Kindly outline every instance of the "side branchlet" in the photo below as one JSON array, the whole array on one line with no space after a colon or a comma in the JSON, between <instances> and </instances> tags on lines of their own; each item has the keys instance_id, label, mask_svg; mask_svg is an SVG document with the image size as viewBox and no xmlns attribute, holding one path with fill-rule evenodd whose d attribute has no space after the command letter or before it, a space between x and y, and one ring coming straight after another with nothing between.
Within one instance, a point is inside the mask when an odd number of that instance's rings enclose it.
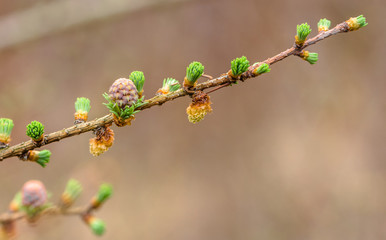
<instances>
[{"instance_id":1,"label":"side branchlet","mask_svg":"<svg viewBox=\"0 0 386 240\"><path fill-rule=\"evenodd\" d=\"M1 216L0 227L0 235L1 239L14 239L16 233L16 229L15 225L17 220L25 219L30 222L35 222L41 217L45 215L79 215L82 219L91 229L93 233L99 236L105 232L105 224L101 219L94 217L94 210L101 206L105 201L111 197L112 191L111 185L106 184L102 184L98 192L94 197L98 203L97 207L91 204L81 207L66 209L74 202L81 193L82 188L79 182L73 179L70 179L62 195L61 201L59 205L55 205L48 201L50 196L42 182L38 180L30 180L25 183L22 188L14 197L9 206L9 211L5 214Z\"/></svg>"},{"instance_id":2,"label":"side branchlet","mask_svg":"<svg viewBox=\"0 0 386 240\"><path fill-rule=\"evenodd\" d=\"M315 64L318 60L318 53L311 52L307 51L304 50L300 55L301 58L305 60L311 64Z\"/></svg>"}]
</instances>

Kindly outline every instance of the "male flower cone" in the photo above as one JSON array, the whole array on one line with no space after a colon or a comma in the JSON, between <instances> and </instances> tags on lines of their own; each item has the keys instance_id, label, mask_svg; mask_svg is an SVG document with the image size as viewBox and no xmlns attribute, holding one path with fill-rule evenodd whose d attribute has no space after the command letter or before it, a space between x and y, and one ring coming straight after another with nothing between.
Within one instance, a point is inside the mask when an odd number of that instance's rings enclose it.
<instances>
[{"instance_id":1,"label":"male flower cone","mask_svg":"<svg viewBox=\"0 0 386 240\"><path fill-rule=\"evenodd\" d=\"M100 129L96 131L96 136L95 138L91 138L89 143L90 145L90 153L94 156L98 156L106 151L113 145L114 139L114 134L113 130L108 127L106 127Z\"/></svg>"},{"instance_id":2,"label":"male flower cone","mask_svg":"<svg viewBox=\"0 0 386 240\"><path fill-rule=\"evenodd\" d=\"M192 123L196 123L202 120L208 113L212 112L210 97L205 93L201 91L196 91L192 97L192 102L189 106L186 111L188 115L188 120Z\"/></svg>"}]
</instances>

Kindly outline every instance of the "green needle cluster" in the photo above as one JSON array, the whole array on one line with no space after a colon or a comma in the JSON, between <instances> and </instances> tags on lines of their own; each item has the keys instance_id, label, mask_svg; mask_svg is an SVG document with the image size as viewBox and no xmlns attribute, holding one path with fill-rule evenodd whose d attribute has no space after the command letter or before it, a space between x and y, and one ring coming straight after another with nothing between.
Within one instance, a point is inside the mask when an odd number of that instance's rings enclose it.
<instances>
[{"instance_id":1,"label":"green needle cluster","mask_svg":"<svg viewBox=\"0 0 386 240\"><path fill-rule=\"evenodd\" d=\"M44 166L45 168L48 162L49 164L51 153L49 150L43 150L41 151L36 151L37 153L38 158L35 161L44 168Z\"/></svg>"},{"instance_id":2,"label":"green needle cluster","mask_svg":"<svg viewBox=\"0 0 386 240\"><path fill-rule=\"evenodd\" d=\"M173 92L179 90L181 86L177 80L173 78L166 78L165 80L164 78L163 85L163 89L168 89L168 92Z\"/></svg>"},{"instance_id":3,"label":"green needle cluster","mask_svg":"<svg viewBox=\"0 0 386 240\"><path fill-rule=\"evenodd\" d=\"M101 185L96 196L96 198L97 202L101 204L102 203L106 201L107 199L111 197L113 190L111 185L106 183Z\"/></svg>"},{"instance_id":4,"label":"green needle cluster","mask_svg":"<svg viewBox=\"0 0 386 240\"><path fill-rule=\"evenodd\" d=\"M315 64L318 60L318 53L310 52L308 52L307 57L306 55L305 60L311 64Z\"/></svg>"},{"instance_id":5,"label":"green needle cluster","mask_svg":"<svg viewBox=\"0 0 386 240\"><path fill-rule=\"evenodd\" d=\"M186 75L185 79L188 81L190 86L193 86L197 80L197 79L201 77L204 71L204 67L200 62L194 61L188 66L186 71Z\"/></svg>"},{"instance_id":6,"label":"green needle cluster","mask_svg":"<svg viewBox=\"0 0 386 240\"><path fill-rule=\"evenodd\" d=\"M105 230L105 224L103 220L97 218L93 218L90 222L89 225L91 228L91 229L95 235L100 236L104 234Z\"/></svg>"},{"instance_id":7,"label":"green needle cluster","mask_svg":"<svg viewBox=\"0 0 386 240\"><path fill-rule=\"evenodd\" d=\"M134 71L130 74L129 79L132 80L137 89L138 93L142 92L145 80L144 73L141 71Z\"/></svg>"},{"instance_id":8,"label":"green needle cluster","mask_svg":"<svg viewBox=\"0 0 386 240\"><path fill-rule=\"evenodd\" d=\"M321 31L325 31L329 30L331 23L331 21L325 18L324 19L320 19L320 20L317 25L318 26L318 30L319 32Z\"/></svg>"},{"instance_id":9,"label":"green needle cluster","mask_svg":"<svg viewBox=\"0 0 386 240\"><path fill-rule=\"evenodd\" d=\"M356 17L356 20L359 25L359 28L369 25L368 24L366 21L366 19L363 15L359 15L361 16Z\"/></svg>"},{"instance_id":10,"label":"green needle cluster","mask_svg":"<svg viewBox=\"0 0 386 240\"><path fill-rule=\"evenodd\" d=\"M243 57L237 58L231 61L231 69L233 77L236 77L240 75L245 72L249 68L250 64L246 57L245 56L241 56Z\"/></svg>"},{"instance_id":11,"label":"green needle cluster","mask_svg":"<svg viewBox=\"0 0 386 240\"><path fill-rule=\"evenodd\" d=\"M366 22L366 18L362 15L359 16L354 18L351 18L345 22L347 23L349 27L349 31L352 31L357 30L362 27L366 26L369 24Z\"/></svg>"},{"instance_id":12,"label":"green needle cluster","mask_svg":"<svg viewBox=\"0 0 386 240\"><path fill-rule=\"evenodd\" d=\"M270 66L266 63L262 63L259 67L255 69L254 74L259 75L261 74L270 72L272 70L268 67Z\"/></svg>"},{"instance_id":13,"label":"green needle cluster","mask_svg":"<svg viewBox=\"0 0 386 240\"><path fill-rule=\"evenodd\" d=\"M12 130L14 126L14 124L12 120L7 118L0 118L0 142L4 144L8 144L10 141L10 137Z\"/></svg>"},{"instance_id":14,"label":"green needle cluster","mask_svg":"<svg viewBox=\"0 0 386 240\"><path fill-rule=\"evenodd\" d=\"M38 121L32 121L31 123L27 125L26 135L33 139L34 141L40 140L44 133L44 125Z\"/></svg>"},{"instance_id":15,"label":"green needle cluster","mask_svg":"<svg viewBox=\"0 0 386 240\"><path fill-rule=\"evenodd\" d=\"M310 26L306 23L304 23L300 25L297 25L297 35L295 36L296 42L296 44L301 46L304 43L311 31Z\"/></svg>"},{"instance_id":16,"label":"green needle cluster","mask_svg":"<svg viewBox=\"0 0 386 240\"><path fill-rule=\"evenodd\" d=\"M82 191L82 186L78 181L74 179L70 179L67 183L65 190L63 194L64 197L65 195L65 198L69 198L72 202L74 201L78 198Z\"/></svg>"},{"instance_id":17,"label":"green needle cluster","mask_svg":"<svg viewBox=\"0 0 386 240\"><path fill-rule=\"evenodd\" d=\"M75 103L75 108L76 112L87 112L87 113L89 112L91 108L90 101L89 99L84 97L80 97L79 99L78 97Z\"/></svg>"}]
</instances>

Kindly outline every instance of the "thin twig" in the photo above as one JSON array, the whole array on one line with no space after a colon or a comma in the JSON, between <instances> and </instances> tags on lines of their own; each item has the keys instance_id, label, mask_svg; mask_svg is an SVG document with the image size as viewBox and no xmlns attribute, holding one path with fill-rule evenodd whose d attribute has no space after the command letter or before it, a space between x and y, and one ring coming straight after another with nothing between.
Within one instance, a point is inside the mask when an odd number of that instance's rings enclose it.
<instances>
[{"instance_id":1,"label":"thin twig","mask_svg":"<svg viewBox=\"0 0 386 240\"><path fill-rule=\"evenodd\" d=\"M57 206L53 206L43 210L40 214L39 212L39 217L53 215L76 215L81 216L89 212L89 206L83 207L78 207L66 209L63 209ZM24 212L7 212L0 215L0 224L20 220L26 218L27 218L27 214Z\"/></svg>"},{"instance_id":2,"label":"thin twig","mask_svg":"<svg viewBox=\"0 0 386 240\"><path fill-rule=\"evenodd\" d=\"M45 140L42 146L70 137L94 130L94 129L113 123L113 117L111 113L107 115L86 123L78 124L56 132L51 133L45 136ZM348 23L344 22L327 31L321 32L316 36L308 40L300 47L294 46L272 57L267 59L263 62L271 65L280 61L292 55L299 55L301 51L305 48L329 37L336 34L346 32L347 32L349 28ZM145 104L138 108L137 110L144 110L152 107L156 105L161 105L166 102L174 100L174 99L188 95L188 94L184 89L180 89L168 94L156 96L145 101ZM0 150L0 161L4 160L4 159L16 156L20 156L25 152L39 147L30 140L2 150ZM218 86L227 85L227 84L235 81L226 74L223 74L218 77L199 84L195 88L195 90L202 90ZM258 63L256 63L240 76L240 80L244 81L244 80L256 77L253 73L253 70L258 67Z\"/></svg>"}]
</instances>

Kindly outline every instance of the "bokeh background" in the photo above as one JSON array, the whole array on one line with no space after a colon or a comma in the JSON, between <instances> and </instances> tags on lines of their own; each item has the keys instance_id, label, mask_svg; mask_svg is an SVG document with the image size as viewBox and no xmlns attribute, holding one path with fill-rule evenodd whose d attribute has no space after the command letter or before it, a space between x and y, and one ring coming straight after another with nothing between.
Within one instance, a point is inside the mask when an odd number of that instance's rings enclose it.
<instances>
[{"instance_id":1,"label":"bokeh background","mask_svg":"<svg viewBox=\"0 0 386 240\"><path fill-rule=\"evenodd\" d=\"M167 76L183 80L187 64L195 60L203 63L207 74L218 76L228 70L232 59L244 55L252 62L264 60L292 46L297 24L308 21L315 35L318 19L327 17L334 25L363 13L370 25L359 31L334 36L307 49L319 53L319 62L314 66L293 56L273 66L270 74L211 93L213 112L197 125L189 124L185 111L191 99L185 97L139 113L131 127L114 128L116 139L112 149L97 158L90 155L88 143L91 133L84 134L43 147L52 151L51 163L44 169L37 164L21 162L15 158L7 159L0 163L0 209L6 210L9 202L26 180L41 179L53 195L51 200L56 202L68 179L76 178L84 185L84 192L77 204L85 204L103 181L114 185L114 195L96 215L106 222L107 230L102 239L167 239L171 240L302 239L312 240L337 239L386 239L386 115L385 20L386 2L382 0L309 1L291 0L280 1L234 0L118 0L102 1L80 0L17 0L0 2L0 116L14 119L13 144L26 141L25 126L35 119L45 124L47 134L72 125L75 99L82 96L91 98L90 120L107 114L102 95L117 77L126 77L134 70L142 70L146 75L145 96L151 98ZM45 217L33 227L22 221L18 225L19 239L97 239L78 217Z\"/></svg>"}]
</instances>

